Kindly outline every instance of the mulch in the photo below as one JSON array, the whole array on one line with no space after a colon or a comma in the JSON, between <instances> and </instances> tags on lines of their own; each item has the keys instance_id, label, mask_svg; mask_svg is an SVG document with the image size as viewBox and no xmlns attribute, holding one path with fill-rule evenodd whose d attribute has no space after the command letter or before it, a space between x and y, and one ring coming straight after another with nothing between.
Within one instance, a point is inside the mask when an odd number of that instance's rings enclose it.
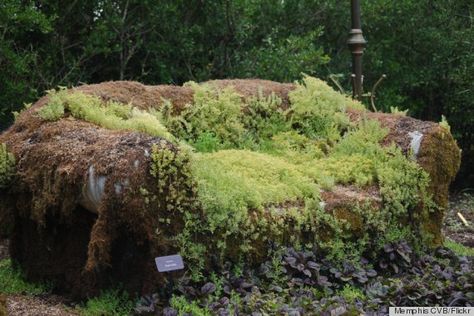
<instances>
[{"instance_id":1,"label":"mulch","mask_svg":"<svg viewBox=\"0 0 474 316\"><path fill-rule=\"evenodd\" d=\"M462 193L451 197L445 219L443 228L446 238L472 248L474 248L474 194ZM457 213L461 213L470 226L465 225L458 216Z\"/></svg>"}]
</instances>

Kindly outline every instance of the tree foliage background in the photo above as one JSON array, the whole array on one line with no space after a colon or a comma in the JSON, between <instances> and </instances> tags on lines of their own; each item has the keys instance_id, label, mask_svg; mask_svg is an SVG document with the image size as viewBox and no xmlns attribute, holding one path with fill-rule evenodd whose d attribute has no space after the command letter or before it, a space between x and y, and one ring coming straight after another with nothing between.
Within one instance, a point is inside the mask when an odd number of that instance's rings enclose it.
<instances>
[{"instance_id":1,"label":"tree foliage background","mask_svg":"<svg viewBox=\"0 0 474 316\"><path fill-rule=\"evenodd\" d=\"M292 81L301 77L302 72L327 79L330 74L339 74L341 84L349 91L350 54L346 46L347 34L350 27L350 1L321 0L38 0L1 0L0 6L0 130L5 128L13 122L12 112L43 95L45 90L59 85L67 86L111 80L136 80L149 84L169 83L178 84L191 80L201 81L215 78L256 77L280 81ZM389 77L380 88L377 103L383 111L393 106L408 110L410 115L428 120L440 121L442 113L448 118L454 134L463 150L463 166L457 183L462 187L473 187L474 180L474 2L470 0L362 0L363 28L368 45L364 58L366 90L384 73Z\"/></svg>"}]
</instances>

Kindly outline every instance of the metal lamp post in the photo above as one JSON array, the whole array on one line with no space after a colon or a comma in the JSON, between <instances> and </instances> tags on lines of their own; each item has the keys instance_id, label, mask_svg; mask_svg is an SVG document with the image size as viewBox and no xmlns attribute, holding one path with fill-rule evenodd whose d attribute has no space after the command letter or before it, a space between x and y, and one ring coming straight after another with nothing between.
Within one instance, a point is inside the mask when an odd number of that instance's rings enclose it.
<instances>
[{"instance_id":1,"label":"metal lamp post","mask_svg":"<svg viewBox=\"0 0 474 316\"><path fill-rule=\"evenodd\" d=\"M367 43L363 36L361 25L361 21L360 0L351 0L351 6L352 28L349 33L348 45L351 51L352 55L352 72L353 98L360 100L362 99L363 88L362 85L362 57L366 43Z\"/></svg>"}]
</instances>

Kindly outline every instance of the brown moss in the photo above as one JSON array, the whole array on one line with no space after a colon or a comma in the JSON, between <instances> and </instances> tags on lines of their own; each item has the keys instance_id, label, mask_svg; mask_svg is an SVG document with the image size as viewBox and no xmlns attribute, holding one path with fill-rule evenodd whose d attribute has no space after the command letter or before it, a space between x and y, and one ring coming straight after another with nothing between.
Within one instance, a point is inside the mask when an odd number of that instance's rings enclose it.
<instances>
[{"instance_id":1,"label":"brown moss","mask_svg":"<svg viewBox=\"0 0 474 316\"><path fill-rule=\"evenodd\" d=\"M287 83L280 83L268 80L254 79L234 79L230 80L213 80L204 83L217 87L219 89L223 89L227 87L232 87L238 94L242 95L243 99L247 100L253 97L265 96L266 97L273 94L282 100L282 104L281 105L283 109L287 109L290 103L288 94L297 87L295 84Z\"/></svg>"},{"instance_id":2,"label":"brown moss","mask_svg":"<svg viewBox=\"0 0 474 316\"><path fill-rule=\"evenodd\" d=\"M1 204L0 205L0 240L4 238L6 238L11 234L14 224L14 209L12 206L14 202L11 196L9 195L3 195L5 202L3 199Z\"/></svg>"},{"instance_id":3,"label":"brown moss","mask_svg":"<svg viewBox=\"0 0 474 316\"><path fill-rule=\"evenodd\" d=\"M185 87L168 85L152 86L147 86L137 82L125 81L112 81L98 84L86 85L75 88L77 90L89 94L98 96L107 101L112 100L126 104L130 103L143 110L151 108L158 108L163 104L164 100L169 100L173 105L177 113L187 104L191 104L193 99L193 93L192 89Z\"/></svg>"},{"instance_id":4,"label":"brown moss","mask_svg":"<svg viewBox=\"0 0 474 316\"><path fill-rule=\"evenodd\" d=\"M429 192L433 195L433 199L440 208L426 215L423 223L425 231L433 236L433 245L441 245L443 242L441 231L444 218L445 210L448 204L449 185L453 180L459 169L461 158L461 152L451 134L440 125L430 130L422 140L419 156L417 160L421 167L429 173L430 179Z\"/></svg>"},{"instance_id":5,"label":"brown moss","mask_svg":"<svg viewBox=\"0 0 474 316\"><path fill-rule=\"evenodd\" d=\"M360 235L364 230L364 221L361 215L356 209L360 208L376 210L382 206L382 200L376 187L370 187L363 190L354 186L350 186L346 187L342 186L337 186L330 191L324 191L321 193L321 197L324 204L324 210L335 216L336 219L347 222L350 226L349 231L355 235Z\"/></svg>"},{"instance_id":6,"label":"brown moss","mask_svg":"<svg viewBox=\"0 0 474 316\"><path fill-rule=\"evenodd\" d=\"M133 253L127 255L147 261L132 263L147 269L136 275L124 274L119 280L135 279L133 291L149 287L162 281L148 261L156 256L174 253L178 250L169 238L177 234L184 225L182 216L174 216L167 208L156 203L148 205L139 190L145 187L151 195L160 196L154 177L150 175L151 153L154 146L158 150L171 150L174 146L162 140L137 133L106 130L85 122L67 119L38 126L35 130L24 129L15 133L13 128L4 139L10 151L18 158L17 168L18 178L13 189L0 193L3 202L2 215L7 207L14 216L14 225L11 246L13 259L19 262L32 279L46 278L56 280L60 287L74 291L78 295L88 295L109 284L109 276L114 273L116 258L112 255L123 257L125 252L141 250L141 255ZM103 176L106 180L102 198L97 209L86 211L83 204L83 191L91 177L91 166L96 177ZM116 248L116 240L126 234L133 237L129 248ZM159 220L165 217L174 219L169 225ZM183 178L163 179L179 183ZM121 267L123 272L136 270Z\"/></svg>"}]
</instances>

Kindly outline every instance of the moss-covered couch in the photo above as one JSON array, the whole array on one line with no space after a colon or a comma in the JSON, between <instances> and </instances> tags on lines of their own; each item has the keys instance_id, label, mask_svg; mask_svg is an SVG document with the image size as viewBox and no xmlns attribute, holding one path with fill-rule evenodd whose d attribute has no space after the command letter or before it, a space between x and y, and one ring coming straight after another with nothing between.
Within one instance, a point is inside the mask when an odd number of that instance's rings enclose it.
<instances>
[{"instance_id":1,"label":"moss-covered couch","mask_svg":"<svg viewBox=\"0 0 474 316\"><path fill-rule=\"evenodd\" d=\"M332 260L356 258L362 254L368 257L389 241L405 238L420 248L442 243L441 225L449 184L459 168L460 152L446 124L420 121L400 114L370 113L359 103L334 91L320 79L305 77L300 83L284 84L261 80L223 80L180 86L148 86L133 82L109 82L52 91L19 114L14 125L0 136L0 233L11 238L11 256L32 279L48 279L77 295L90 295L115 282L121 282L128 290L146 293L163 284L168 276L157 272L154 257L179 253L185 258L185 272L196 278L226 261L258 264L274 244L319 248Z\"/></svg>"}]
</instances>

